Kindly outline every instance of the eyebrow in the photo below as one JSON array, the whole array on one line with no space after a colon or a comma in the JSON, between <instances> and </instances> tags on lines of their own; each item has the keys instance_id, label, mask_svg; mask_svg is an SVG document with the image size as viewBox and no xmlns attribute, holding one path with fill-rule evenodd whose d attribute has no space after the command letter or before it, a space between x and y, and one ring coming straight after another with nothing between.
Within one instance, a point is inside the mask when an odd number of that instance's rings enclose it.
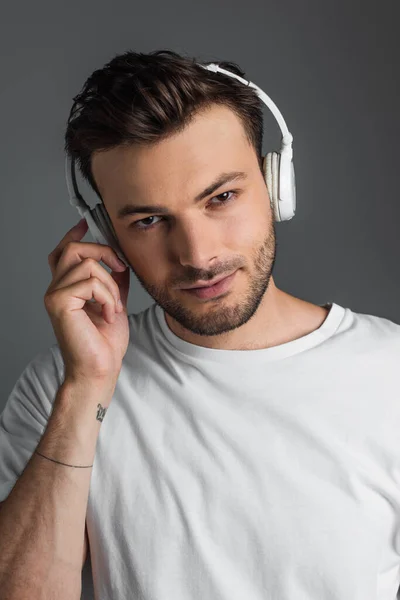
<instances>
[{"instance_id":1,"label":"eyebrow","mask_svg":"<svg viewBox=\"0 0 400 600\"><path fill-rule=\"evenodd\" d=\"M233 171L229 172L223 172L206 188L193 199L196 204L211 194L224 184L233 181L247 179L248 175L242 171ZM136 214L152 214L156 213L161 214L169 214L169 209L160 205L137 205L129 203L119 209L117 213L117 217L120 221L128 216Z\"/></svg>"}]
</instances>

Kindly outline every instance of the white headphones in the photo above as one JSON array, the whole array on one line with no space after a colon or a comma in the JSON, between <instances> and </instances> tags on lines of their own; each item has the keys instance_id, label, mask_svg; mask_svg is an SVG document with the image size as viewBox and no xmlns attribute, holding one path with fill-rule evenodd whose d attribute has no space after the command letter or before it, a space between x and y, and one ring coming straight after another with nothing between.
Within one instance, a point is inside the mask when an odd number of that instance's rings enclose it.
<instances>
[{"instance_id":1,"label":"white headphones","mask_svg":"<svg viewBox=\"0 0 400 600\"><path fill-rule=\"evenodd\" d=\"M292 144L293 138L287 127L282 115L277 107L267 94L256 85L233 73L220 67L214 63L207 65L198 64L202 67L215 73L219 72L234 78L255 89L258 95L271 111L277 121L282 134L281 152L270 152L263 159L263 171L275 220L279 222L289 220L294 216L296 208L296 200L295 179ZM66 154L65 165L66 181L71 205L76 207L81 217L86 219L88 228L96 243L108 245L112 247L120 259L129 267L129 263L118 243L116 234L104 205L100 201L92 210L79 193L75 172L75 162Z\"/></svg>"}]
</instances>

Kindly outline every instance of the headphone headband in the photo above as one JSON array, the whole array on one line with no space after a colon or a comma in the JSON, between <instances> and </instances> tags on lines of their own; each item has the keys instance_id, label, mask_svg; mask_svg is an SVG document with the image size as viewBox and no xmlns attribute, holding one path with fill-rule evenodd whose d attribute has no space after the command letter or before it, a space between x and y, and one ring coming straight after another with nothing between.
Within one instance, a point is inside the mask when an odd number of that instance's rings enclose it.
<instances>
[{"instance_id":1,"label":"headphone headband","mask_svg":"<svg viewBox=\"0 0 400 600\"><path fill-rule=\"evenodd\" d=\"M282 135L282 145L281 152L286 151L287 153L286 147L291 147L293 139L292 135L289 131L283 116L276 105L272 100L262 89L252 82L247 80L236 74L221 67L215 63L211 63L208 65L198 64L202 67L213 72L220 72L236 79L245 85L254 88L258 95L271 111L279 125Z\"/></svg>"},{"instance_id":2,"label":"headphone headband","mask_svg":"<svg viewBox=\"0 0 400 600\"><path fill-rule=\"evenodd\" d=\"M286 220L293 217L295 210L295 194L294 171L292 159L293 155L292 144L293 138L279 109L269 96L255 84L230 71L226 70L214 62L207 65L196 63L203 68L217 73L219 72L236 79L245 85L253 88L264 103L270 109L278 124L282 134L281 148L280 153L269 153L265 162L265 174L269 191L277 220ZM81 217L86 218L91 209L79 192L75 170L75 161L67 154L65 160L65 175L70 202L78 211ZM271 191L272 186L276 193Z\"/></svg>"}]
</instances>

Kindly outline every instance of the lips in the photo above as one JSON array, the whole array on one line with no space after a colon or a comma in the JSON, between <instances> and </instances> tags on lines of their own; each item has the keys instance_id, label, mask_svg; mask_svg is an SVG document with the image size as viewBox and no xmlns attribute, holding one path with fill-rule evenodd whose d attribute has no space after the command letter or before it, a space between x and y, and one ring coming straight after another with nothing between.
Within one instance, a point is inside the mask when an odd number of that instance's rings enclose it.
<instances>
[{"instance_id":1,"label":"lips","mask_svg":"<svg viewBox=\"0 0 400 600\"><path fill-rule=\"evenodd\" d=\"M183 293L186 294L197 297L199 299L204 300L208 300L217 299L226 295L229 291L235 278L237 271L234 271L232 274L221 279L216 284L212 285L188 289L182 289Z\"/></svg>"},{"instance_id":2,"label":"lips","mask_svg":"<svg viewBox=\"0 0 400 600\"><path fill-rule=\"evenodd\" d=\"M211 281L203 283L201 282L197 283L192 286L188 286L180 289L198 289L206 287L210 287L216 284L231 275L233 273L226 275L224 275Z\"/></svg>"}]
</instances>

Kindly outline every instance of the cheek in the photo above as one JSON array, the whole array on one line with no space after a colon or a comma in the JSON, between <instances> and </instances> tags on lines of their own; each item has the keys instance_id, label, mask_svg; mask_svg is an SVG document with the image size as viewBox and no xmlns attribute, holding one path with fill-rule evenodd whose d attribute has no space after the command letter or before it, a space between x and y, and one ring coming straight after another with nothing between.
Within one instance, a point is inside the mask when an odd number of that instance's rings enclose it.
<instances>
[{"instance_id":1,"label":"cheek","mask_svg":"<svg viewBox=\"0 0 400 600\"><path fill-rule=\"evenodd\" d=\"M256 187L252 192L248 192L239 201L230 215L224 224L226 246L236 248L240 253L240 249L246 250L247 249L252 250L265 240L266 235L271 227L271 215L268 198L264 182L260 182L260 188Z\"/></svg>"},{"instance_id":2,"label":"cheek","mask_svg":"<svg viewBox=\"0 0 400 600\"><path fill-rule=\"evenodd\" d=\"M138 243L137 241L133 242L131 237L125 232L119 236L119 242L122 249L129 262L134 273L140 277L144 277L147 278L149 269L149 261L148 257L152 255L152 252L150 252L145 248L143 244Z\"/></svg>"},{"instance_id":3,"label":"cheek","mask_svg":"<svg viewBox=\"0 0 400 600\"><path fill-rule=\"evenodd\" d=\"M238 215L228 221L224 226L225 236L225 244L227 247L239 250L252 249L258 242L258 240L264 239L267 225L264 215L257 214L255 210L252 215L247 211L245 215L240 216Z\"/></svg>"},{"instance_id":4,"label":"cheek","mask_svg":"<svg viewBox=\"0 0 400 600\"><path fill-rule=\"evenodd\" d=\"M163 255L153 251L152 252L146 253L140 252L140 256L133 253L131 263L136 273L144 279L152 282L156 282L161 277L165 267L163 263Z\"/></svg>"}]
</instances>

